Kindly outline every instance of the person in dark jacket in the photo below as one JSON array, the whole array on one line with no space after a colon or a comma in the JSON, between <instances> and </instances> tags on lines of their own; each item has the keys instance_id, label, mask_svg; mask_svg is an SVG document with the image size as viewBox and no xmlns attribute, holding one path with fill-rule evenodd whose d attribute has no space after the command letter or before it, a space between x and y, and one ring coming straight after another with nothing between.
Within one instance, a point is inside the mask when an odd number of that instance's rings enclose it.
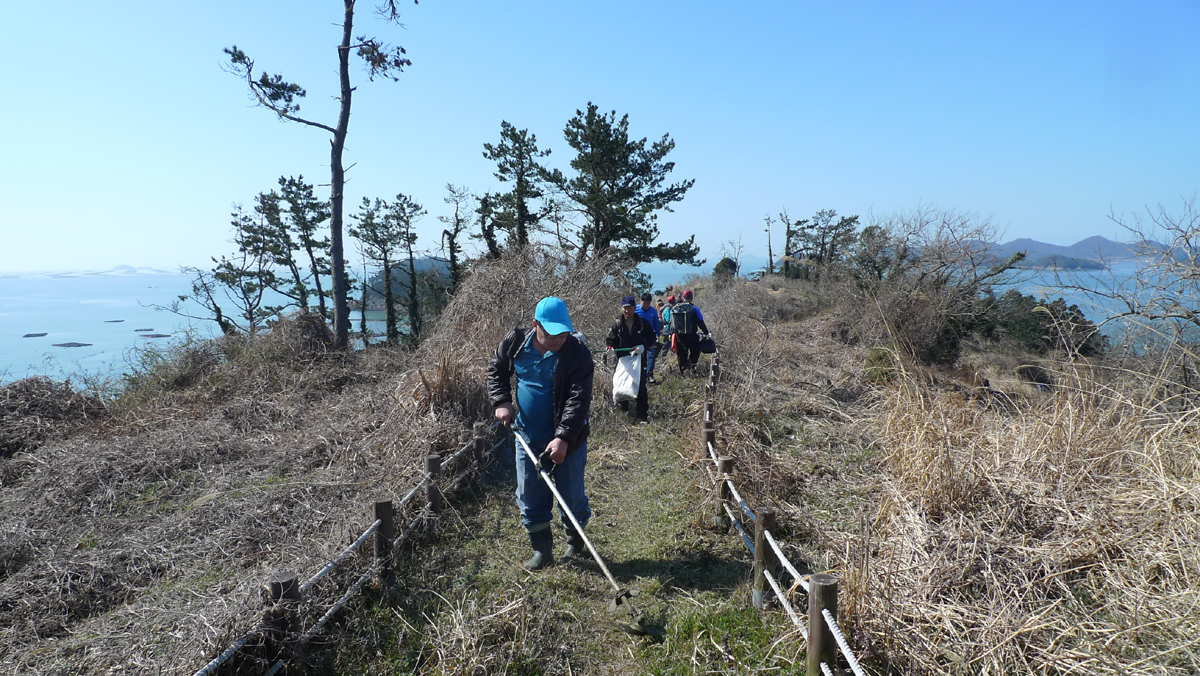
<instances>
[{"instance_id":1,"label":"person in dark jacket","mask_svg":"<svg viewBox=\"0 0 1200 676\"><path fill-rule=\"evenodd\" d=\"M652 303L653 296L648 292L642 294L640 306L635 309L636 313L650 323L654 331L655 337L655 344L648 348L645 360L646 364L647 379L649 384L656 384L654 373L656 361L660 348L658 340L662 331L662 323L660 319L659 311Z\"/></svg>"},{"instance_id":2,"label":"person in dark jacket","mask_svg":"<svg viewBox=\"0 0 1200 676\"><path fill-rule=\"evenodd\" d=\"M633 296L625 296L622 300L621 314L613 324L606 338L606 345L609 350L620 348L633 348L636 354L642 355L656 343L657 338L652 325L636 312L637 302ZM641 421L646 421L648 417L647 364L644 356L640 360L641 366L638 393L636 403L636 416ZM628 402L619 402L621 410L628 410Z\"/></svg>"},{"instance_id":3,"label":"person in dark jacket","mask_svg":"<svg viewBox=\"0 0 1200 676\"><path fill-rule=\"evenodd\" d=\"M682 374L689 370L694 370L700 355L700 332L711 336L700 309L693 303L693 292L690 288L682 293L682 300L671 309L670 318L672 331L676 337L676 347L680 372Z\"/></svg>"},{"instance_id":4,"label":"person in dark jacket","mask_svg":"<svg viewBox=\"0 0 1200 676\"><path fill-rule=\"evenodd\" d=\"M553 479L565 502L582 527L586 526L592 514L584 488L584 473L587 455L588 419L592 395L594 363L589 349L572 334L573 328L565 302L556 297L546 297L537 304L532 329L517 328L507 334L496 350L488 366L487 389L496 419L521 435L535 453L541 453L541 463ZM538 476L538 468L518 444L516 453L517 481L516 498L534 555L524 564L527 569L538 570L553 562L553 494ZM583 540L559 507L567 537L566 559L584 554L585 548ZM511 380L516 375L515 409Z\"/></svg>"}]
</instances>

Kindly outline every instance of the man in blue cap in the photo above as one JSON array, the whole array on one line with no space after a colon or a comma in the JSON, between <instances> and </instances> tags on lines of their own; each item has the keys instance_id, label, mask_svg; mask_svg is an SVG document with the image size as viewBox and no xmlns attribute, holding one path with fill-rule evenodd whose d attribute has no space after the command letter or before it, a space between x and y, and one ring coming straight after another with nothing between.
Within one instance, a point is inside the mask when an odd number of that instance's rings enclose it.
<instances>
[{"instance_id":1,"label":"man in blue cap","mask_svg":"<svg viewBox=\"0 0 1200 676\"><path fill-rule=\"evenodd\" d=\"M489 363L487 387L495 418L507 427L516 422L515 432L521 435L535 453L541 453L541 463L553 479L566 504L583 528L589 522L591 512L584 489L589 413L592 394L594 363L589 349L572 334L573 328L565 302L558 297L545 297L536 305L532 329L517 328L506 335ZM540 479L537 466L519 446L516 455L517 477L516 499L535 555L524 564L528 570L538 570L553 562L553 494ZM583 540L563 514L562 519L567 535L567 546L564 560L585 553ZM510 381L516 375L516 409Z\"/></svg>"},{"instance_id":2,"label":"man in blue cap","mask_svg":"<svg viewBox=\"0 0 1200 676\"><path fill-rule=\"evenodd\" d=\"M643 354L652 346L656 344L657 337L650 323L636 312L637 302L633 296L625 296L622 300L621 313L612 326L606 338L606 345L609 350L630 348L636 354ZM638 392L636 402L636 415L639 421L646 422L648 418L647 361L642 357ZM628 411L628 401L621 401L619 406L623 411Z\"/></svg>"}]
</instances>

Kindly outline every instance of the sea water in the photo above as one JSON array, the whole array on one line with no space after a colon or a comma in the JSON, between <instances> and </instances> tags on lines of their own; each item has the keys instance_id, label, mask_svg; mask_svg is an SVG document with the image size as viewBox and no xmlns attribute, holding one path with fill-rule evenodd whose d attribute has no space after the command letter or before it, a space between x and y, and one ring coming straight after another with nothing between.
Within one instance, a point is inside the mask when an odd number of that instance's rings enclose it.
<instances>
[{"instance_id":1,"label":"sea water","mask_svg":"<svg viewBox=\"0 0 1200 676\"><path fill-rule=\"evenodd\" d=\"M167 306L192 290L190 275L145 269L126 268L103 272L0 275L0 365L0 381L5 383L33 375L46 375L56 378L115 375L127 371L137 358L137 349L181 340L190 333L201 338L214 336L215 324L199 319L189 319L155 306Z\"/></svg>"},{"instance_id":2,"label":"sea water","mask_svg":"<svg viewBox=\"0 0 1200 676\"><path fill-rule=\"evenodd\" d=\"M164 349L188 341L214 338L221 331L206 310L191 301L179 304L182 314L167 309L192 291L193 275L145 268L122 267L107 271L29 274L0 274L0 385L40 374L62 380L111 379L131 372L146 349ZM378 336L384 333L386 324L383 311L367 311L367 329ZM359 325L359 311L352 311L351 324L355 331ZM284 305L284 298L276 294L266 302ZM236 313L231 303L222 306L227 315Z\"/></svg>"}]
</instances>

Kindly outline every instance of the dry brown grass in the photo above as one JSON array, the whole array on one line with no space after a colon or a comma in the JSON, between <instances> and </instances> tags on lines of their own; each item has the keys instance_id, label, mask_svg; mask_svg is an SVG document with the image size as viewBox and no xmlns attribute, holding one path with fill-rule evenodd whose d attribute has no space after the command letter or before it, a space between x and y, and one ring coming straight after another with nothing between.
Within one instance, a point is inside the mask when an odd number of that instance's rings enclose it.
<instances>
[{"instance_id":1,"label":"dry brown grass","mask_svg":"<svg viewBox=\"0 0 1200 676\"><path fill-rule=\"evenodd\" d=\"M844 313L825 313L812 304L787 312L763 285L737 285L698 299L721 342L725 381L718 393L718 427L723 447L737 458L738 484L752 505L774 505L789 549L800 563L831 569L842 577L841 617L852 641L880 673L889 666L907 674L1200 674L1200 472L1200 422L1194 390L1178 378L1189 373L1177 358L1126 360L1123 364L1038 362L1056 384L1040 391L1015 377L1026 360L1014 354L968 354L967 368L927 370L891 351L889 376L872 385L864 372L866 333L847 334ZM879 325L875 339L895 343L895 335ZM784 292L804 299L803 287Z\"/></svg>"},{"instance_id":2,"label":"dry brown grass","mask_svg":"<svg viewBox=\"0 0 1200 676\"><path fill-rule=\"evenodd\" d=\"M824 306L811 283L773 279L768 282L752 283L736 280L718 291L702 280L696 283L697 301L721 349L722 379L716 402L718 447L736 459L737 485L751 505L773 506L802 566L807 561L820 568L840 522L857 509L857 501L844 499L844 494L870 482L871 465L858 460L867 442L855 423L874 394L861 370L867 350L847 342L839 319ZM827 522L818 528L812 512L820 510Z\"/></svg>"},{"instance_id":3,"label":"dry brown grass","mask_svg":"<svg viewBox=\"0 0 1200 676\"><path fill-rule=\"evenodd\" d=\"M1097 369L1079 367L1056 374L1061 384L1050 397L1009 407L968 400L956 392L936 391L914 376L901 379L877 406L870 426L884 452L887 472L876 513L863 532L846 536L842 561L846 593L844 609L860 642L907 673L1179 674L1200 672L1200 493L1199 428L1192 412L1167 417L1156 410L1153 393L1158 387L1132 374L1109 375Z\"/></svg>"},{"instance_id":4,"label":"dry brown grass","mask_svg":"<svg viewBox=\"0 0 1200 676\"><path fill-rule=\"evenodd\" d=\"M734 283L716 292L696 278L697 299L722 346L723 380L717 404L720 445L736 455L738 484L751 504L776 507L785 546L798 563L841 573L843 627L879 670L889 662L908 674L1065 673L1179 674L1200 672L1200 424L1189 388L1168 378L1179 366L1117 370L1083 364L1056 366L1052 391L981 395L893 358L890 379L874 385L864 371L870 345L848 345L844 322L822 308L811 286ZM307 577L367 526L366 506L379 494L399 496L414 484L421 455L457 447L463 427L486 413L485 364L505 331L528 321L540 296L561 295L595 349L616 313L619 283L607 261L569 269L543 251L480 267L416 351L385 348L349 355L329 351L325 333L296 319L253 341L225 339L149 367L110 416L56 432L0 461L0 672L98 673L121 668L131 672L190 673L254 622L262 578L285 567ZM442 672L495 671L540 659L547 630L537 624L541 608L515 608L499 600L489 606L461 604L432 623L425 665ZM307 619L339 594L349 570L315 587ZM597 450L597 465L622 465L629 458Z\"/></svg>"},{"instance_id":5,"label":"dry brown grass","mask_svg":"<svg viewBox=\"0 0 1200 676\"><path fill-rule=\"evenodd\" d=\"M44 377L34 377L21 380L0 388L0 458L11 457L14 453L32 451L50 439L59 437L106 413L103 403L94 397L76 392L68 383L58 383Z\"/></svg>"},{"instance_id":6,"label":"dry brown grass","mask_svg":"<svg viewBox=\"0 0 1200 676\"><path fill-rule=\"evenodd\" d=\"M123 669L139 673L191 673L254 624L260 605L259 585L273 571L294 570L306 579L368 526L367 508L379 495L399 498L417 482L423 455L456 449L473 421L488 413L483 382L487 361L505 331L520 322L528 327L536 300L552 292L566 298L578 327L595 337L616 313L618 302L608 261L567 269L544 254L532 253L480 267L416 351L382 347L355 354L332 352L327 328L310 317L289 318L257 338L229 337L144 360L124 397L111 406L112 415L65 436L24 434L18 451L0 461L0 673L89 673ZM305 609L309 623L342 592L338 579L361 571L361 563L316 585ZM36 396L13 416L21 430L52 418ZM56 396L55 401L77 408L78 400Z\"/></svg>"}]
</instances>

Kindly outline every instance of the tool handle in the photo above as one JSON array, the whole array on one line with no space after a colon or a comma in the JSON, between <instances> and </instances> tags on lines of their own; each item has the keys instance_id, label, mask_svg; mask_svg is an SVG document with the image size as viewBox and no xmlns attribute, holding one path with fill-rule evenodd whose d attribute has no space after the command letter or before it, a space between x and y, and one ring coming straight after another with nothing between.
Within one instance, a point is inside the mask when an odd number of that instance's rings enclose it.
<instances>
[{"instance_id":1,"label":"tool handle","mask_svg":"<svg viewBox=\"0 0 1200 676\"><path fill-rule=\"evenodd\" d=\"M521 435L514 433L515 438L529 457L539 468L539 474L550 489L560 506L571 522L577 534L581 537L608 580L617 591L622 591L617 583L593 545L584 533L583 529L559 492L547 473L541 469L537 457L530 448Z\"/></svg>"}]
</instances>

